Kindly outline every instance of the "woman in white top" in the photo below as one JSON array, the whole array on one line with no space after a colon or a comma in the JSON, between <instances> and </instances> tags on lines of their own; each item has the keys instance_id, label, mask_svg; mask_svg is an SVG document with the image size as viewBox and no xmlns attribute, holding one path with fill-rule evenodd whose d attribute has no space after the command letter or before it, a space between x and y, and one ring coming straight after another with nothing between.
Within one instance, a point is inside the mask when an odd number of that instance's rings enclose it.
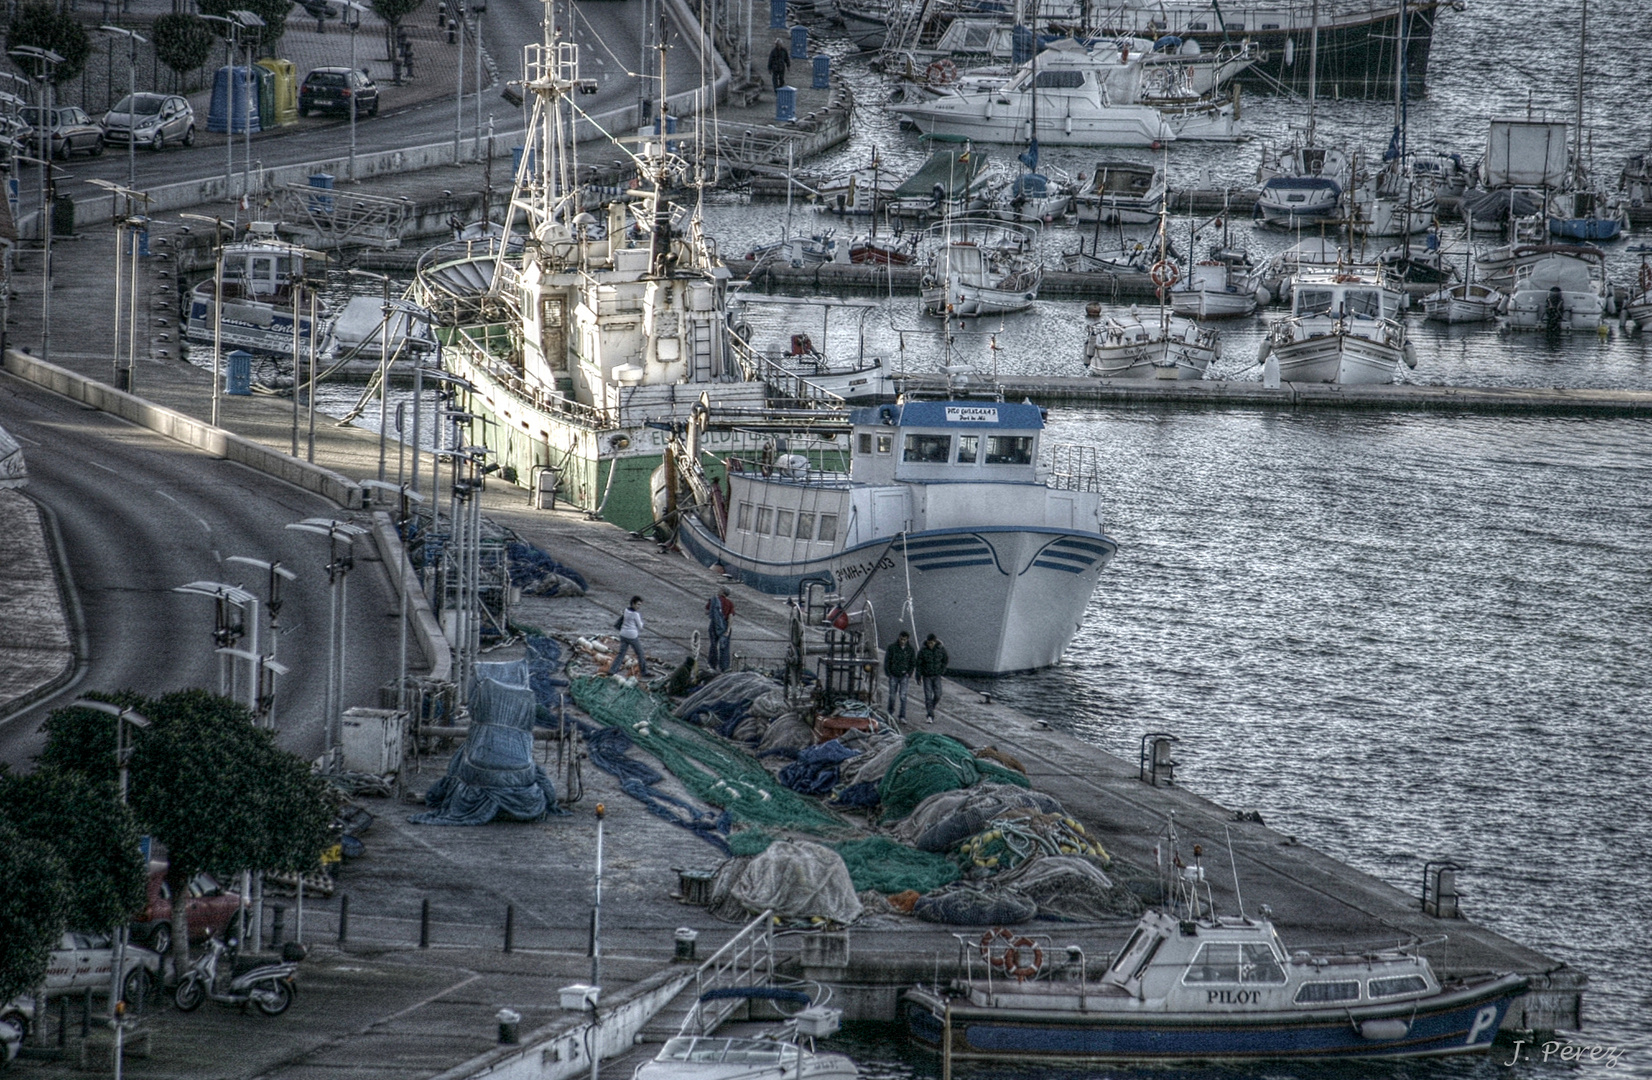
<instances>
[{"instance_id":1,"label":"woman in white top","mask_svg":"<svg viewBox=\"0 0 1652 1080\"><path fill-rule=\"evenodd\" d=\"M621 614L619 622L619 648L609 668L609 673L615 676L622 673L624 659L628 649L635 654L638 666L638 676L645 679L649 677L643 652L640 647L640 635L644 627L644 622L640 612L641 596L633 596L627 607Z\"/></svg>"}]
</instances>

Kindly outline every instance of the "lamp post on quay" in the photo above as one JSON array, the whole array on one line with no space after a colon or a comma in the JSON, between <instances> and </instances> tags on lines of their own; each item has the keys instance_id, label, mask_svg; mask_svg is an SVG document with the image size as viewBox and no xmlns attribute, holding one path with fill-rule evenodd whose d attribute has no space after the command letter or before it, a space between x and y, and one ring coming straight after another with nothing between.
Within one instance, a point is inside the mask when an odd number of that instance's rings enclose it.
<instances>
[{"instance_id":1,"label":"lamp post on quay","mask_svg":"<svg viewBox=\"0 0 1652 1080\"><path fill-rule=\"evenodd\" d=\"M234 223L227 223L221 218L188 213L182 213L181 218L209 223L215 226L215 241L217 252L214 281L214 326L211 409L211 424L218 427L222 378L223 357L222 350L222 321L224 293L224 268L225 252L223 235L224 229L228 227L233 238Z\"/></svg>"},{"instance_id":2,"label":"lamp post on quay","mask_svg":"<svg viewBox=\"0 0 1652 1080\"><path fill-rule=\"evenodd\" d=\"M135 154L137 119L136 111L135 56L137 43L148 44L148 39L133 30L110 24L99 26L100 31L115 36L124 36L129 42L127 135L128 149L128 187L135 188Z\"/></svg>"},{"instance_id":3,"label":"lamp post on quay","mask_svg":"<svg viewBox=\"0 0 1652 1080\"><path fill-rule=\"evenodd\" d=\"M52 50L31 46L15 46L8 53L24 67L31 61L38 71L41 130L37 135L40 157L32 160L39 165L39 223L43 254L42 322L41 360L50 360L51 294L50 284L52 239L51 209L47 205L49 159L54 155L53 136L55 112L53 105L53 85L50 75L64 58Z\"/></svg>"},{"instance_id":4,"label":"lamp post on quay","mask_svg":"<svg viewBox=\"0 0 1652 1080\"><path fill-rule=\"evenodd\" d=\"M347 652L347 575L353 567L353 543L356 538L367 535L368 530L352 523L322 518L310 518L284 526L289 529L326 537L329 541L329 560L325 567L331 590L328 667L325 703L323 709L324 731L324 754L329 772L336 771L334 728L342 711L344 658Z\"/></svg>"},{"instance_id":5,"label":"lamp post on quay","mask_svg":"<svg viewBox=\"0 0 1652 1080\"><path fill-rule=\"evenodd\" d=\"M150 195L98 178L87 178L87 182L111 192L111 212L116 235L115 285L114 296L113 377L118 388L132 392L135 384L137 280L139 259L135 237L137 231L148 228L147 206ZM129 298L127 306L127 328L128 358L122 382L121 351L121 293L123 265L130 258ZM134 213L134 205L141 202L146 213ZM124 211L120 210L117 200L125 199Z\"/></svg>"},{"instance_id":6,"label":"lamp post on quay","mask_svg":"<svg viewBox=\"0 0 1652 1080\"><path fill-rule=\"evenodd\" d=\"M356 72L357 56L357 39L362 13L368 10L365 6L352 0L327 0L327 7L340 9L340 19L349 18L350 44L350 72ZM349 94L349 119L350 123L347 180L354 182L356 178L357 133L357 95L349 89L347 80L345 91Z\"/></svg>"},{"instance_id":7,"label":"lamp post on quay","mask_svg":"<svg viewBox=\"0 0 1652 1080\"><path fill-rule=\"evenodd\" d=\"M216 618L213 638L217 653L222 657L246 658L259 656L258 598L241 587L220 582L197 581L173 588L174 592L206 596L216 600ZM239 692L233 666L227 670L221 658L220 663L219 695L233 698ZM250 667L247 703L249 710L256 714L260 674L257 662L253 661ZM234 644L250 631L251 649L244 651L234 649ZM230 623L228 609L232 605L242 612L241 623Z\"/></svg>"}]
</instances>

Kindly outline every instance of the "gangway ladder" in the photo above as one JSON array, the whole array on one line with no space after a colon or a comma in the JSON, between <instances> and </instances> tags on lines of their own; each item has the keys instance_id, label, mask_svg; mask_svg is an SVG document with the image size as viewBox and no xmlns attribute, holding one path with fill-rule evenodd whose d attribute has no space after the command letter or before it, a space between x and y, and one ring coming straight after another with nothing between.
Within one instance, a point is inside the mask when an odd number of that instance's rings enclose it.
<instances>
[{"instance_id":1,"label":"gangway ladder","mask_svg":"<svg viewBox=\"0 0 1652 1080\"><path fill-rule=\"evenodd\" d=\"M773 988L775 979L773 912L767 909L743 928L700 966L695 974L692 985L694 999L679 1034L710 1034L750 998L741 991Z\"/></svg>"}]
</instances>

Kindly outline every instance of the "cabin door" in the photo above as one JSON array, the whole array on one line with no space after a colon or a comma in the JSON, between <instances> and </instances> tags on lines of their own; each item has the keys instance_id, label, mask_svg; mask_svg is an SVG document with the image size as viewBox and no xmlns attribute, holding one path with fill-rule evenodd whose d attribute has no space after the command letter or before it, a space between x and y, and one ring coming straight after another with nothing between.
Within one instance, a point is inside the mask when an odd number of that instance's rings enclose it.
<instances>
[{"instance_id":1,"label":"cabin door","mask_svg":"<svg viewBox=\"0 0 1652 1080\"><path fill-rule=\"evenodd\" d=\"M568 365L566 327L566 298L559 295L546 295L541 298L540 313L541 348L547 367L553 371L565 371Z\"/></svg>"},{"instance_id":2,"label":"cabin door","mask_svg":"<svg viewBox=\"0 0 1652 1080\"><path fill-rule=\"evenodd\" d=\"M880 537L891 536L908 530L909 526L907 511L907 494L904 489L873 491L872 514L872 531L874 536Z\"/></svg>"}]
</instances>

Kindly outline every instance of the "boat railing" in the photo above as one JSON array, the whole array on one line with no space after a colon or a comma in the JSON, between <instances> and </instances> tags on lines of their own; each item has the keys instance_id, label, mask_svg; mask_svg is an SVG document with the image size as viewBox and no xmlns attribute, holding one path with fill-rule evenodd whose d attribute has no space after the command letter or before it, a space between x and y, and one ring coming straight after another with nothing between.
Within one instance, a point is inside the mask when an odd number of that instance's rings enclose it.
<instances>
[{"instance_id":1,"label":"boat railing","mask_svg":"<svg viewBox=\"0 0 1652 1080\"><path fill-rule=\"evenodd\" d=\"M1098 447L1081 444L1057 443L1051 445L1051 461L1046 483L1051 489L1100 493L1102 489L1102 468Z\"/></svg>"},{"instance_id":2,"label":"boat railing","mask_svg":"<svg viewBox=\"0 0 1652 1080\"><path fill-rule=\"evenodd\" d=\"M491 378L510 391L531 402L534 407L547 414L561 415L585 426L601 429L615 426L619 421L613 412L582 403L536 383L530 383L511 365L502 361L491 347L492 337L489 327L464 327L457 330L449 346L463 349L471 363L485 371ZM475 334L479 328L484 336L480 341Z\"/></svg>"},{"instance_id":3,"label":"boat railing","mask_svg":"<svg viewBox=\"0 0 1652 1080\"><path fill-rule=\"evenodd\" d=\"M772 404L783 407L844 407L845 401L840 395L809 380L765 356L738 335L731 332L729 337L730 349L748 380L761 380L770 390Z\"/></svg>"},{"instance_id":4,"label":"boat railing","mask_svg":"<svg viewBox=\"0 0 1652 1080\"><path fill-rule=\"evenodd\" d=\"M695 1012L701 1034L712 1032L744 1002L734 997L706 1000L706 995L714 990L772 985L775 976L773 911L765 911L744 927L702 964L694 973Z\"/></svg>"},{"instance_id":5,"label":"boat railing","mask_svg":"<svg viewBox=\"0 0 1652 1080\"><path fill-rule=\"evenodd\" d=\"M1289 950L1292 959L1323 960L1369 960L1379 955L1397 953L1413 955L1423 950L1444 944L1449 940L1449 934L1442 933L1425 938L1414 935L1401 938L1364 939L1352 941L1298 946Z\"/></svg>"}]
</instances>

